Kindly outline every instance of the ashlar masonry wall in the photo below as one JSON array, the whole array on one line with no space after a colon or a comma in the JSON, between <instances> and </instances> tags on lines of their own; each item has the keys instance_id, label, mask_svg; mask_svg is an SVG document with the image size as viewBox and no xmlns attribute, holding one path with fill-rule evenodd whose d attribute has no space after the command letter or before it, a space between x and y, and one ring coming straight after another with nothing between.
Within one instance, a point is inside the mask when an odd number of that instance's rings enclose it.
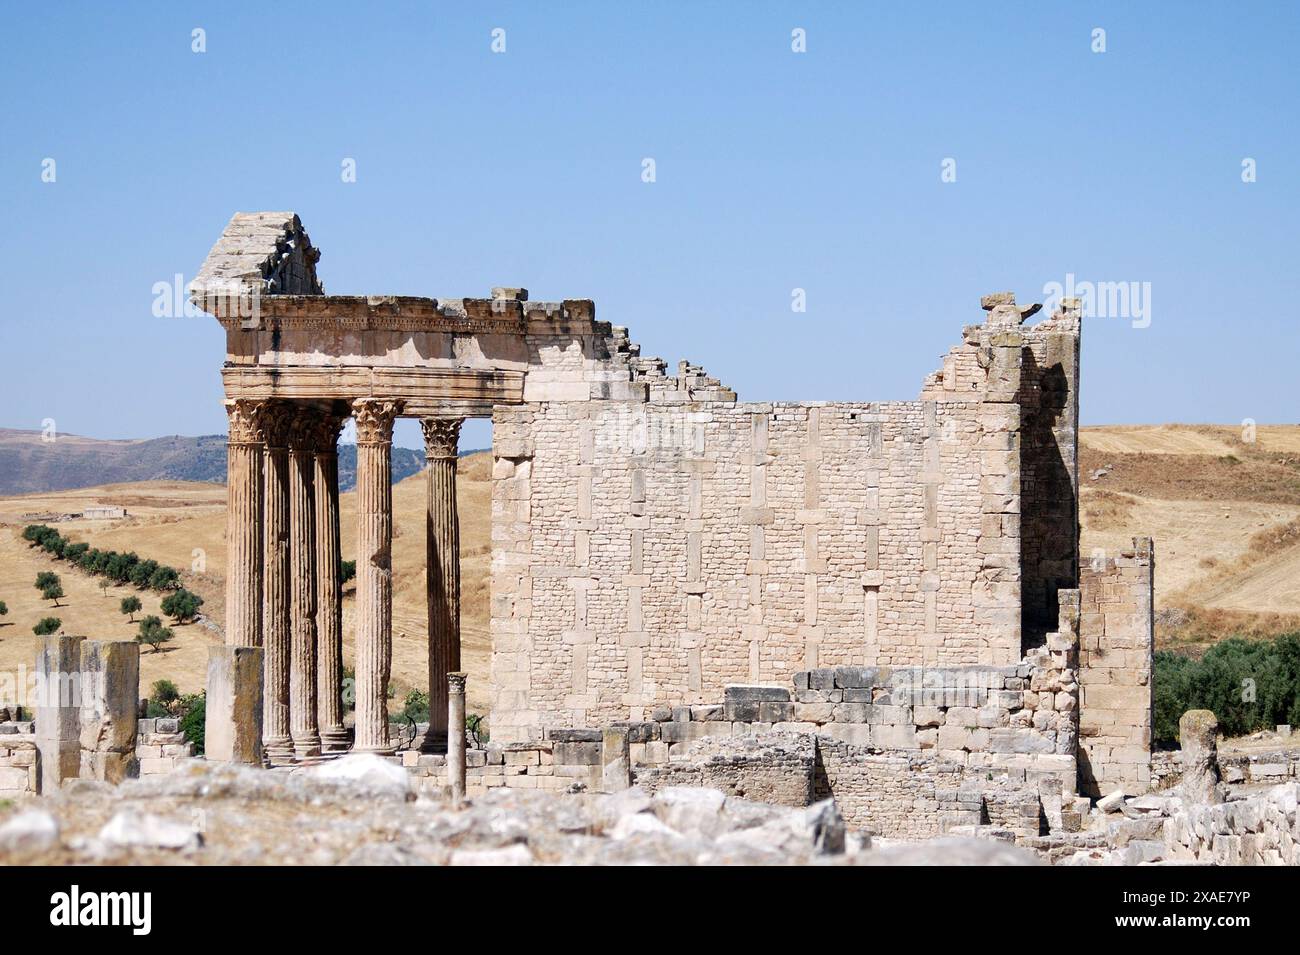
<instances>
[{"instance_id":1,"label":"ashlar masonry wall","mask_svg":"<svg viewBox=\"0 0 1300 955\"><path fill-rule=\"evenodd\" d=\"M875 403L743 403L687 362L672 379L655 359L621 360L646 387L646 400L533 401L494 413L493 566L493 733L496 740L537 739L545 727L583 726L644 717L649 706L666 700L687 704L716 700L727 683L787 682L797 670L843 665L894 666L1013 665L1022 658L1021 554L1021 369L1042 331L1020 329L1021 313L1007 297L994 297L988 324L969 327L915 401ZM1049 320L1059 333L1077 338L1077 321L1063 313Z\"/></svg>"}]
</instances>

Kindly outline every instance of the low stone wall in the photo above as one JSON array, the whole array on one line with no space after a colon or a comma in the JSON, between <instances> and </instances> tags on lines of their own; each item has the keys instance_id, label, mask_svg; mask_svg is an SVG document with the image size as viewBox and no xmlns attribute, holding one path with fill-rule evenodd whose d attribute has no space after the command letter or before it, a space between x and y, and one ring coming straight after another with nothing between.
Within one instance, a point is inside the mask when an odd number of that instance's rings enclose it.
<instances>
[{"instance_id":1,"label":"low stone wall","mask_svg":"<svg viewBox=\"0 0 1300 955\"><path fill-rule=\"evenodd\" d=\"M175 768L180 760L192 758L196 755L196 745L187 741L177 718L143 718L138 721L136 752L139 776L169 773Z\"/></svg>"},{"instance_id":2,"label":"low stone wall","mask_svg":"<svg viewBox=\"0 0 1300 955\"><path fill-rule=\"evenodd\" d=\"M1297 815L1297 800L1300 795L1300 786L1291 783L1274 787L1250 798L1226 802L1218 805L1192 806L1164 820L1163 837L1171 859L1178 861L1194 861L1219 865L1300 865L1300 819Z\"/></svg>"},{"instance_id":3,"label":"low stone wall","mask_svg":"<svg viewBox=\"0 0 1300 955\"><path fill-rule=\"evenodd\" d=\"M34 795L38 788L36 741L33 722L28 721L7 721L0 724L0 798L9 799Z\"/></svg>"},{"instance_id":4,"label":"low stone wall","mask_svg":"<svg viewBox=\"0 0 1300 955\"><path fill-rule=\"evenodd\" d=\"M1218 753L1222 781L1230 786L1277 784L1300 778L1300 752L1293 749L1258 753ZM1181 780L1182 770L1179 751L1156 751L1151 758L1152 787L1161 790L1173 787Z\"/></svg>"}]
</instances>

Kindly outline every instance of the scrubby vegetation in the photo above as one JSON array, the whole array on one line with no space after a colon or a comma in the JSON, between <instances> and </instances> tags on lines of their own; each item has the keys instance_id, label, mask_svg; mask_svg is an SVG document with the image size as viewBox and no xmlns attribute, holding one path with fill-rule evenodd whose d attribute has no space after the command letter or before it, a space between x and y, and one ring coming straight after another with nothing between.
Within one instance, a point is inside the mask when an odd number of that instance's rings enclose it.
<instances>
[{"instance_id":1,"label":"scrubby vegetation","mask_svg":"<svg viewBox=\"0 0 1300 955\"><path fill-rule=\"evenodd\" d=\"M25 526L22 536L34 548L38 547L54 557L92 575L104 578L102 583L131 584L142 590L173 591L180 589L180 576L177 570L151 559L143 559L133 552L102 551L83 543L75 543L62 536L57 530L46 525L33 524ZM57 583L57 576L46 571L41 577L49 576ZM44 589L38 576L38 589Z\"/></svg>"},{"instance_id":2,"label":"scrubby vegetation","mask_svg":"<svg viewBox=\"0 0 1300 955\"><path fill-rule=\"evenodd\" d=\"M206 698L204 693L182 695L172 680L160 679L153 684L147 704L146 713L148 717L177 718L187 741L194 744L198 755L204 754L204 735Z\"/></svg>"},{"instance_id":3,"label":"scrubby vegetation","mask_svg":"<svg viewBox=\"0 0 1300 955\"><path fill-rule=\"evenodd\" d=\"M61 619L56 617L45 617L33 626L33 633L38 636L44 636L56 633L61 629L62 625Z\"/></svg>"},{"instance_id":4,"label":"scrubby vegetation","mask_svg":"<svg viewBox=\"0 0 1300 955\"><path fill-rule=\"evenodd\" d=\"M140 621L137 637L137 641L150 647L153 652L159 652L163 644L171 640L173 636L172 630L163 626L160 618L155 615L148 615Z\"/></svg>"},{"instance_id":5,"label":"scrubby vegetation","mask_svg":"<svg viewBox=\"0 0 1300 955\"><path fill-rule=\"evenodd\" d=\"M1172 651L1158 651L1155 655L1155 744L1168 747L1177 744L1178 720L1188 709L1207 709L1214 712L1224 736L1238 736L1284 724L1300 725L1300 633L1291 633L1269 640L1251 641L1234 636L1211 647L1199 658Z\"/></svg>"}]
</instances>

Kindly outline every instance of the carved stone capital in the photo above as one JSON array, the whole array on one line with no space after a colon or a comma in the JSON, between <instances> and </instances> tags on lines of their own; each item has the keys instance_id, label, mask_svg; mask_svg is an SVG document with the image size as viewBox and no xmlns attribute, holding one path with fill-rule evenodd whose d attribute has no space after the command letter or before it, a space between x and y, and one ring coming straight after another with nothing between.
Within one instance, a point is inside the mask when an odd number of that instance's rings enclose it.
<instances>
[{"instance_id":1,"label":"carved stone capital","mask_svg":"<svg viewBox=\"0 0 1300 955\"><path fill-rule=\"evenodd\" d=\"M346 419L330 414L322 414L316 420L316 425L314 431L314 450L317 455L333 455L337 453L337 442Z\"/></svg>"},{"instance_id":2,"label":"carved stone capital","mask_svg":"<svg viewBox=\"0 0 1300 955\"><path fill-rule=\"evenodd\" d=\"M357 445L386 445L391 443L394 421L400 415L404 405L403 401L394 399L364 398L353 401L353 411L356 424Z\"/></svg>"},{"instance_id":3,"label":"carved stone capital","mask_svg":"<svg viewBox=\"0 0 1300 955\"><path fill-rule=\"evenodd\" d=\"M228 419L228 445L244 445L261 444L264 439L261 417L261 409L264 402L251 399L237 399L224 401Z\"/></svg>"},{"instance_id":4,"label":"carved stone capital","mask_svg":"<svg viewBox=\"0 0 1300 955\"><path fill-rule=\"evenodd\" d=\"M460 428L463 422L462 418L425 418L421 420L427 459L457 458Z\"/></svg>"},{"instance_id":5,"label":"carved stone capital","mask_svg":"<svg viewBox=\"0 0 1300 955\"><path fill-rule=\"evenodd\" d=\"M267 401L261 403L259 415L259 424L267 447L280 449L287 448L291 426L296 418L292 405L279 401Z\"/></svg>"},{"instance_id":6,"label":"carved stone capital","mask_svg":"<svg viewBox=\"0 0 1300 955\"><path fill-rule=\"evenodd\" d=\"M465 693L467 682L467 672L447 672L447 679L449 692L454 695L458 694L462 695Z\"/></svg>"},{"instance_id":7,"label":"carved stone capital","mask_svg":"<svg viewBox=\"0 0 1300 955\"><path fill-rule=\"evenodd\" d=\"M316 414L306 409L298 408L294 412L287 429L288 444L292 454L313 454L319 442L319 422Z\"/></svg>"}]
</instances>

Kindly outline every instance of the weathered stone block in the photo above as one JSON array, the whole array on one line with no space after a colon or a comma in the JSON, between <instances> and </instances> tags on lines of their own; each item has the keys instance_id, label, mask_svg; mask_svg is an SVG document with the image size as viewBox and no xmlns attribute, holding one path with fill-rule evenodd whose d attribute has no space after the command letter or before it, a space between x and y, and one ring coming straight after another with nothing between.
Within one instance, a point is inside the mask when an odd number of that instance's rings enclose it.
<instances>
[{"instance_id":1,"label":"weathered stone block","mask_svg":"<svg viewBox=\"0 0 1300 955\"><path fill-rule=\"evenodd\" d=\"M727 685L724 689L724 704L757 702L791 702L790 691L782 687L759 685Z\"/></svg>"},{"instance_id":2,"label":"weathered stone block","mask_svg":"<svg viewBox=\"0 0 1300 955\"><path fill-rule=\"evenodd\" d=\"M205 755L208 760L259 765L262 761L262 739L263 673L261 648L218 645L209 648L205 721ZM141 773L146 771L142 760Z\"/></svg>"}]
</instances>

